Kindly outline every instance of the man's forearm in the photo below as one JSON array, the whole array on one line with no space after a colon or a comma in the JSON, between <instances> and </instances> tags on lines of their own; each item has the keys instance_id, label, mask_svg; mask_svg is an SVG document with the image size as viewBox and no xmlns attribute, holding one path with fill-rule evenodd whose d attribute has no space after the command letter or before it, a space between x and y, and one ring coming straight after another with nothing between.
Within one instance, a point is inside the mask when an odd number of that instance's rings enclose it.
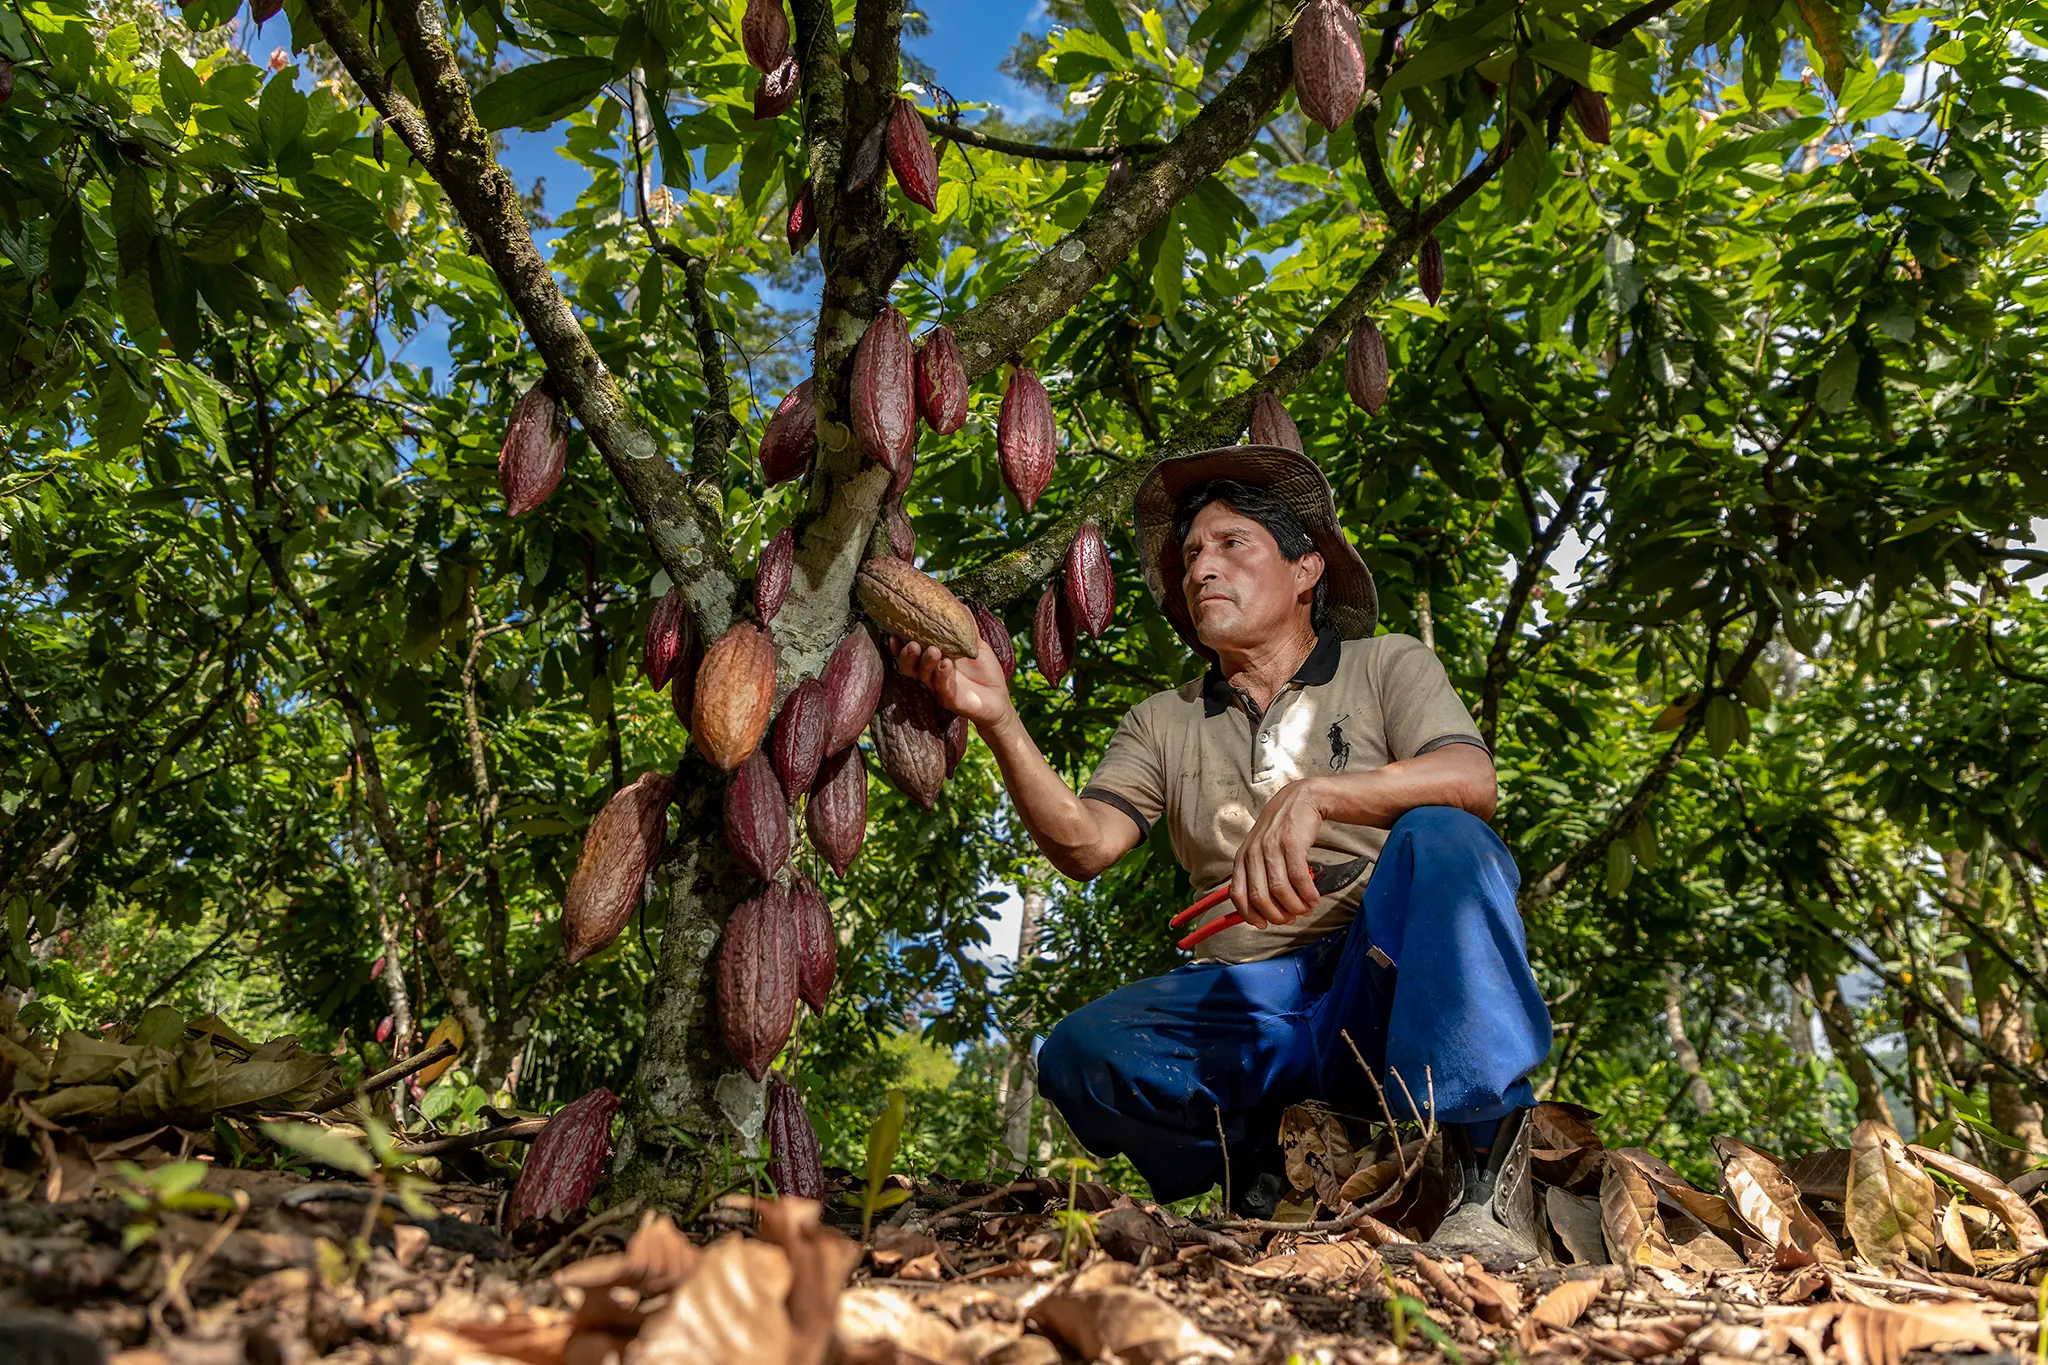
<instances>
[{"instance_id":1,"label":"man's forearm","mask_svg":"<svg viewBox=\"0 0 2048 1365\"><path fill-rule=\"evenodd\" d=\"M1317 808L1325 820L1384 829L1412 808L1430 805L1453 806L1490 821L1497 805L1497 783L1492 762L1486 751L1474 745L1453 743L1419 756L1372 769L1303 779L1313 788Z\"/></svg>"},{"instance_id":2,"label":"man's forearm","mask_svg":"<svg viewBox=\"0 0 2048 1365\"><path fill-rule=\"evenodd\" d=\"M1088 880L1113 864L1137 842L1137 828L1123 812L1079 798L1047 761L1012 708L1001 720L978 730L998 764L1014 805L1035 843L1061 873L1079 880Z\"/></svg>"}]
</instances>

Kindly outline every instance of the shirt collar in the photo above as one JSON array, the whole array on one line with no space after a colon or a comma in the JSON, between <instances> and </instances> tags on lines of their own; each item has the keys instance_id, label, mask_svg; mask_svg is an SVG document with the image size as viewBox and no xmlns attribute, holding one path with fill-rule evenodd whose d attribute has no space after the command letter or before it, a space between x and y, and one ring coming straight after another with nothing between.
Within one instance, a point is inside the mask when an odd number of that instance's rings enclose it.
<instances>
[{"instance_id":1,"label":"shirt collar","mask_svg":"<svg viewBox=\"0 0 2048 1365\"><path fill-rule=\"evenodd\" d=\"M1308 687L1328 684L1335 677L1341 654L1342 640L1332 628L1326 628L1318 633L1316 644L1290 681ZM1234 693L1218 665L1212 664L1205 677L1203 687L1205 718L1217 716L1228 709Z\"/></svg>"}]
</instances>

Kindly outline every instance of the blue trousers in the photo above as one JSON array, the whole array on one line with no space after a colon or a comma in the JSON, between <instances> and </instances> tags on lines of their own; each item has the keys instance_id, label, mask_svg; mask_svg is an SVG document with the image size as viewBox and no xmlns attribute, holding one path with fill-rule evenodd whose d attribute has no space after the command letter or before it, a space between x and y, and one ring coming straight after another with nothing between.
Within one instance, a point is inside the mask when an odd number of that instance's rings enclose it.
<instances>
[{"instance_id":1,"label":"blue trousers","mask_svg":"<svg viewBox=\"0 0 2048 1365\"><path fill-rule=\"evenodd\" d=\"M1304 948L1254 963L1195 962L1115 991L1063 1018L1039 1051L1038 1084L1084 1145L1099 1157L1126 1153L1161 1202L1187 1198L1219 1183L1227 1143L1234 1174L1275 1143L1280 1112L1292 1104L1315 1098L1353 1115L1379 1117L1380 1104L1342 1035L1346 1033L1384 1083L1396 1116L1414 1118L1393 1075L1405 1080L1419 1109L1431 1081L1438 1121L1482 1123L1534 1102L1526 1076L1550 1051L1551 1022L1530 967L1515 898L1520 875L1506 846L1486 823L1455 807L1432 806L1413 809L1395 822L1352 925Z\"/></svg>"}]
</instances>

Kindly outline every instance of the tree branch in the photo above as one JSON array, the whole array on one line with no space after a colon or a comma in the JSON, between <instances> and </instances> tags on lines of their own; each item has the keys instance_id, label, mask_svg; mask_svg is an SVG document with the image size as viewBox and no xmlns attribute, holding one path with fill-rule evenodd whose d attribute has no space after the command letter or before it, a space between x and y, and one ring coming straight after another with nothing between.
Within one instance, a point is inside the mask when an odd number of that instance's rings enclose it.
<instances>
[{"instance_id":1,"label":"tree branch","mask_svg":"<svg viewBox=\"0 0 2048 1365\"><path fill-rule=\"evenodd\" d=\"M1003 154L1044 161L1074 163L1107 162L1121 156L1136 156L1158 153L1167 145L1149 140L1114 146L1064 147L1030 143L981 132L921 111L921 116L928 131L960 144Z\"/></svg>"}]
</instances>

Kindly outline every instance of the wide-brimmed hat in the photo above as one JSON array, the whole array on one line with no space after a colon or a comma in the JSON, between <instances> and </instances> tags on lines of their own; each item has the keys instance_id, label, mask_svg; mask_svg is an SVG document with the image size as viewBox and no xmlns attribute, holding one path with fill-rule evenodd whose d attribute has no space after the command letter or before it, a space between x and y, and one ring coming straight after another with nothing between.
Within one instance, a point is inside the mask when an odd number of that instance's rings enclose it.
<instances>
[{"instance_id":1,"label":"wide-brimmed hat","mask_svg":"<svg viewBox=\"0 0 2048 1365\"><path fill-rule=\"evenodd\" d=\"M1180 636L1196 653L1213 661L1215 652L1201 643L1181 589L1185 573L1180 538L1175 532L1176 512L1184 494L1212 480L1226 478L1271 490L1289 506L1314 541L1325 562L1327 624L1342 638L1367 638L1373 633L1378 613L1377 591L1364 560L1338 523L1332 489L1320 468L1303 454L1284 447L1245 444L1162 460L1147 476L1135 495L1135 522L1147 586Z\"/></svg>"}]
</instances>

